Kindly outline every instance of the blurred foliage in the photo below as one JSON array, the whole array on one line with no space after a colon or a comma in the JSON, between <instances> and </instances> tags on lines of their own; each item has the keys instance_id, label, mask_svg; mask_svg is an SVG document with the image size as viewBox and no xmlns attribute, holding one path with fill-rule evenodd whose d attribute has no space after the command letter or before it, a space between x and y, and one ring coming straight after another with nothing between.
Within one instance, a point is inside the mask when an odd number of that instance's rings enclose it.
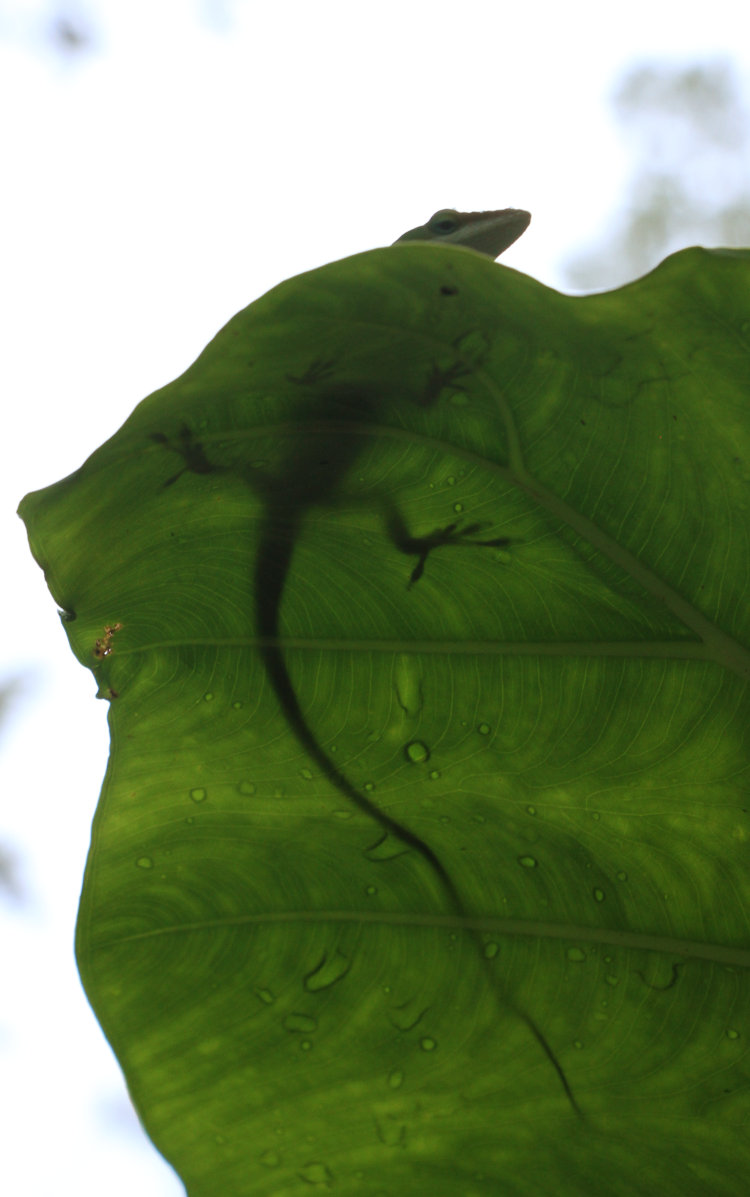
<instances>
[{"instance_id":1,"label":"blurred foliage","mask_svg":"<svg viewBox=\"0 0 750 1197\"><path fill-rule=\"evenodd\" d=\"M17 874L17 859L5 848L0 845L0 892L10 896L15 899L19 899L21 895L20 885Z\"/></svg>"},{"instance_id":2,"label":"blurred foliage","mask_svg":"<svg viewBox=\"0 0 750 1197\"><path fill-rule=\"evenodd\" d=\"M17 862L14 854L0 843L0 893L9 894L16 899L22 895L17 873ZM11 706L14 699L17 695L20 687L18 679L11 679L0 685L0 729L3 729Z\"/></svg>"},{"instance_id":3,"label":"blurred foliage","mask_svg":"<svg viewBox=\"0 0 750 1197\"><path fill-rule=\"evenodd\" d=\"M604 238L569 261L565 267L568 284L583 291L614 287L650 271L666 254L692 244L739 246L747 244L750 233L750 128L740 82L730 62L722 60L688 67L656 63L635 66L621 81L613 97L614 114L632 150L632 176L621 207Z\"/></svg>"},{"instance_id":4,"label":"blurred foliage","mask_svg":"<svg viewBox=\"0 0 750 1197\"><path fill-rule=\"evenodd\" d=\"M91 39L90 33L79 19L72 19L65 15L61 14L52 23L50 35L54 48L65 54L75 54L86 50L90 47Z\"/></svg>"}]
</instances>

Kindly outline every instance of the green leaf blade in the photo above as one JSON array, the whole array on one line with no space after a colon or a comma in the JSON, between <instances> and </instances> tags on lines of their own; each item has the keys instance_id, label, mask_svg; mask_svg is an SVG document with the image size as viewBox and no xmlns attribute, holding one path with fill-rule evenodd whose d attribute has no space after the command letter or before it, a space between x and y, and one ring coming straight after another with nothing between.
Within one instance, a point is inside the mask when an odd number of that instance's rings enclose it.
<instances>
[{"instance_id":1,"label":"green leaf blade","mask_svg":"<svg viewBox=\"0 0 750 1197\"><path fill-rule=\"evenodd\" d=\"M748 484L747 355L750 291L747 258L687 250L621 292L572 300L462 250L410 245L351 258L285 283L233 319L181 379L151 396L74 476L26 498L21 509L78 659L93 670L111 709L112 754L95 822L79 919L77 953L84 985L121 1062L145 1125L194 1196L309 1192L475 1194L561 1192L631 1194L643 1167L659 1192L733 1194L747 1160L748 910ZM461 897L458 911L438 870L336 786L295 737L264 667L257 624L258 560L280 556L292 521L295 547L281 596L280 639L295 696L320 748L365 801L429 847ZM420 578L388 533L395 512L413 538L455 524L465 539L433 548ZM533 1028L540 1030L573 1092L577 1114Z\"/></svg>"}]
</instances>

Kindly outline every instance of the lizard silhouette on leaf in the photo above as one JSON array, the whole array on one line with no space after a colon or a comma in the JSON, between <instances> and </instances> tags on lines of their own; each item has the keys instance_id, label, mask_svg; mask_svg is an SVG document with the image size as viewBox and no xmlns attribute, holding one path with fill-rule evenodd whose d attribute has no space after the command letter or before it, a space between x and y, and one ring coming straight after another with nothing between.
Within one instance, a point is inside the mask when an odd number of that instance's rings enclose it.
<instances>
[{"instance_id":1,"label":"lizard silhouette on leaf","mask_svg":"<svg viewBox=\"0 0 750 1197\"><path fill-rule=\"evenodd\" d=\"M315 415L308 407L305 426L276 475L262 483L265 501L254 573L254 589L259 649L265 670L285 719L298 742L329 782L386 834L394 836L423 859L438 878L453 910L460 918L469 918L456 884L434 849L418 834L382 810L365 793L357 789L328 756L311 729L302 710L285 661L280 624L282 600L296 544L308 511L331 504L343 479L357 457L361 440L354 425L351 434L331 437L328 431L316 434ZM425 225L405 233L398 241L439 241L472 249L495 258L517 239L530 223L529 213L508 208L501 211L463 214L450 210L439 210ZM461 527L455 522L422 537L411 535L394 503L385 501L384 525L396 549L417 559L407 584L411 589L422 577L429 554L439 548L468 544L497 546L509 543L507 538L475 539L479 524ZM564 1071L548 1041L533 1019L513 1003L486 962L490 984L505 1010L511 1010L526 1026L551 1064L573 1111L581 1113ZM318 404L322 424L331 419L331 405L356 410L358 424L375 415L375 398L365 386L338 392L323 381ZM483 948L478 932L472 932L484 961Z\"/></svg>"},{"instance_id":2,"label":"lizard silhouette on leaf","mask_svg":"<svg viewBox=\"0 0 750 1197\"><path fill-rule=\"evenodd\" d=\"M288 449L273 472L252 471L245 480L261 498L262 508L253 580L258 650L268 679L287 723L298 743L332 786L376 825L383 836L390 835L419 856L438 878L453 913L466 921L470 918L452 876L430 844L410 828L396 820L360 791L330 759L307 722L287 667L279 616L296 546L310 511L335 505L344 479L357 459L362 442L362 424L376 420L377 395L371 384L348 385L332 381L334 361L319 359L302 375L287 375L287 381L313 389L312 401L306 399L303 422L287 443ZM445 242L496 258L523 233L530 221L529 213L514 209L466 214L446 209L436 212L426 225L407 231L396 243L416 241ZM454 522L423 536L412 536L394 502L384 497L384 527L395 549L416 559L406 586L412 590L422 577L430 552L456 545L500 546L509 543L508 538L476 539L480 524L461 526ZM484 945L477 931L471 930L499 1007L516 1015L527 1028L551 1064L574 1113L581 1113L564 1071L541 1029L505 992L483 951ZM187 431L181 429L180 442L171 445L164 436L160 441L181 454L187 471L209 473L212 469L200 444L192 442ZM452 376L428 388L430 405L438 400L444 386L451 386ZM424 395L415 402L425 407ZM180 474L167 480L170 486Z\"/></svg>"}]
</instances>

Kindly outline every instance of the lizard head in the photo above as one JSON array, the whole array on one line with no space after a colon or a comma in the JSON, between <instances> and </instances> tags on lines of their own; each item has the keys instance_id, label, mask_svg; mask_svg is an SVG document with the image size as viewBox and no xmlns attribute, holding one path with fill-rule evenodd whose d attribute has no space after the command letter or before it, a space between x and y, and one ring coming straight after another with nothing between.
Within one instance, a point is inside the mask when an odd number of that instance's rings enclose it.
<instances>
[{"instance_id":1,"label":"lizard head","mask_svg":"<svg viewBox=\"0 0 750 1197\"><path fill-rule=\"evenodd\" d=\"M471 248L495 259L516 240L527 228L532 216L526 211L509 208L504 210L464 213L449 209L443 209L436 212L425 225L406 231L396 242L415 240L442 242Z\"/></svg>"}]
</instances>

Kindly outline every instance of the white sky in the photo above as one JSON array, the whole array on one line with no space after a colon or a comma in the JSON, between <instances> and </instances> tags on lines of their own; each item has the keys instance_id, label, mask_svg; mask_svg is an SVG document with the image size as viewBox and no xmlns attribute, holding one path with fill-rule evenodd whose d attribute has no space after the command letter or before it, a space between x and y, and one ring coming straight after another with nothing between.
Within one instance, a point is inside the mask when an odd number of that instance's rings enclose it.
<instances>
[{"instance_id":1,"label":"white sky","mask_svg":"<svg viewBox=\"0 0 750 1197\"><path fill-rule=\"evenodd\" d=\"M534 213L531 228L503 260L553 286L561 286L560 262L607 227L629 167L606 102L616 80L635 60L705 61L720 54L732 60L746 85L750 77L750 19L741 37L738 0L675 3L489 2L307 0L128 0L0 0L0 308L3 441L0 514L4 571L0 680L20 677L22 689L0 734L0 846L16 853L22 901L0 901L3 973L0 983L0 1179L14 1197L75 1193L77 1197L171 1197L184 1189L141 1134L125 1099L121 1076L78 985L71 944L91 820L107 756L106 707L73 657L14 510L23 494L66 475L119 426L140 399L182 372L229 316L283 279L330 260L390 241L440 208L525 207ZM76 55L56 52L45 37L59 10L94 35L93 47Z\"/></svg>"}]
</instances>

